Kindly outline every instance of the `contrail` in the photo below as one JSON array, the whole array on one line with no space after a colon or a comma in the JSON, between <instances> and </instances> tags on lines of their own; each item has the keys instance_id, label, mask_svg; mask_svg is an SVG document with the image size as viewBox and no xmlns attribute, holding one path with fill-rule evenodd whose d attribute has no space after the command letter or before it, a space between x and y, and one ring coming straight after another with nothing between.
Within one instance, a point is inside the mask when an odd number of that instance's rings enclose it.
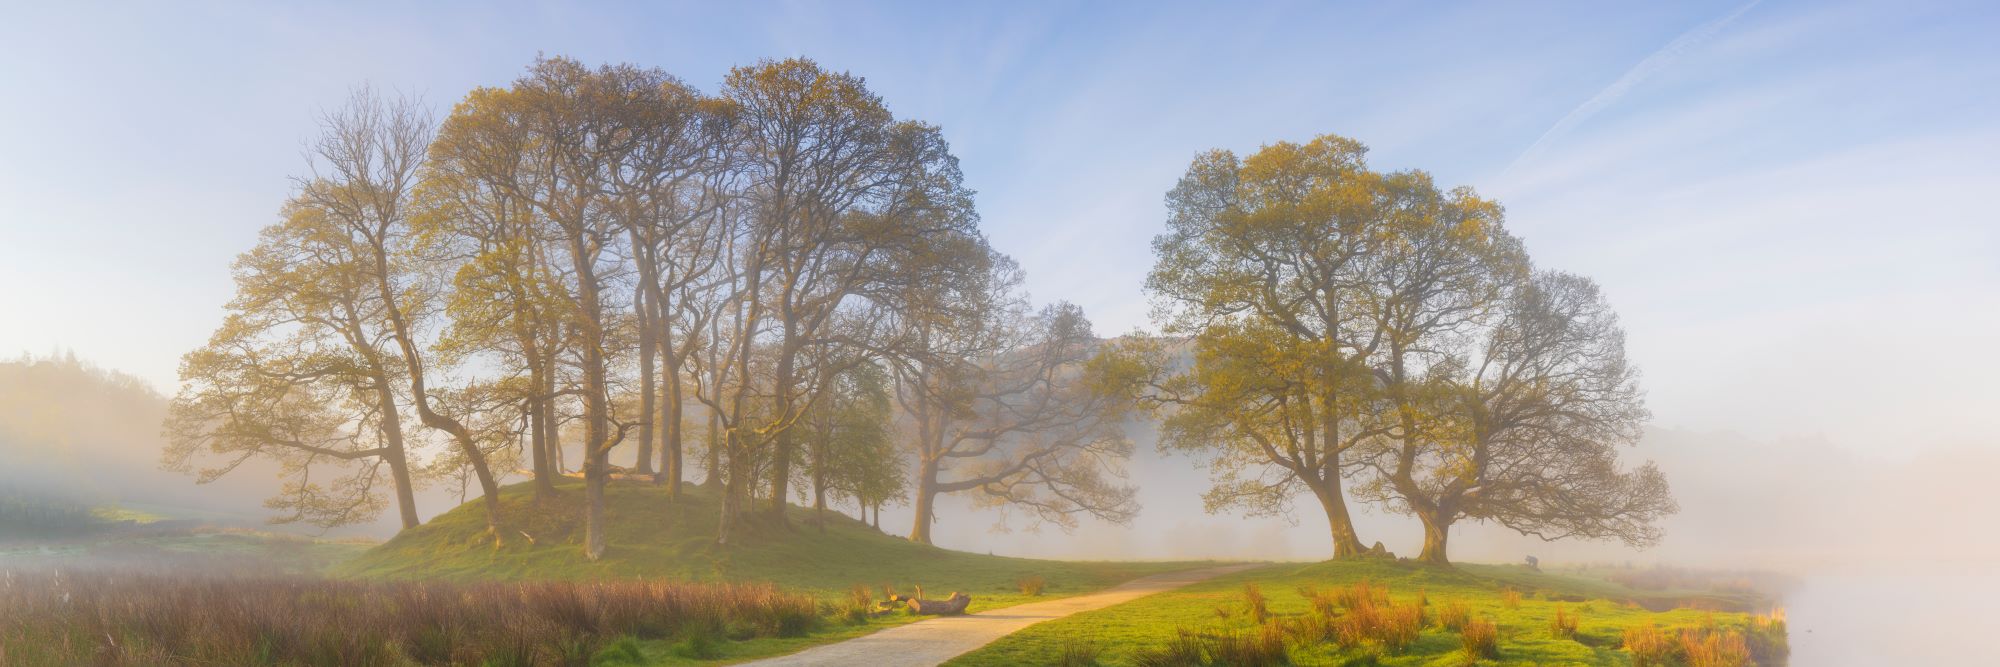
<instances>
[{"instance_id":1,"label":"contrail","mask_svg":"<svg viewBox=\"0 0 2000 667\"><path fill-rule=\"evenodd\" d=\"M1687 31L1631 68L1618 79L1564 116L1546 131L1502 172L1503 176L1512 173L1518 166L1538 156L1544 149L1546 143L1609 106L1648 78L1668 67L1682 55L1710 39L1762 1L1752 0L1724 16Z\"/></svg>"}]
</instances>

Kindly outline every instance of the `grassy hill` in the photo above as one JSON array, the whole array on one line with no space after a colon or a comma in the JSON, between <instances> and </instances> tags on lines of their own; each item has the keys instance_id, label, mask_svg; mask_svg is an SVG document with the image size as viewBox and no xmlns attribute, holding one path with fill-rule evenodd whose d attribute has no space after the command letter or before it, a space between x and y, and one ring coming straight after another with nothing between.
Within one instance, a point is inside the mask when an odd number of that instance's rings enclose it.
<instances>
[{"instance_id":1,"label":"grassy hill","mask_svg":"<svg viewBox=\"0 0 2000 667\"><path fill-rule=\"evenodd\" d=\"M923 585L928 596L941 597L955 590L972 594L974 611L1027 601L1018 582L1030 576L1046 581L1045 596L1064 596L1101 588L1139 576L1200 566L1184 562L1081 562L1026 559L968 553L919 544L877 530L851 517L829 511L823 528L815 524L812 510L790 506L787 526L768 516L753 520L728 548L714 545L718 509L713 491L687 486L678 501L670 501L663 488L640 482L614 481L606 491L610 531L606 557L594 563L582 557L581 480L565 480L556 498L538 504L526 482L504 488L502 502L511 533L506 544L496 549L484 538L485 520L476 501L454 509L334 568L336 576L376 578L439 578L451 580L548 580L658 578L692 581L765 581L831 598L843 597L854 585L865 585L879 594L885 584L908 593L912 585Z\"/></svg>"}]
</instances>

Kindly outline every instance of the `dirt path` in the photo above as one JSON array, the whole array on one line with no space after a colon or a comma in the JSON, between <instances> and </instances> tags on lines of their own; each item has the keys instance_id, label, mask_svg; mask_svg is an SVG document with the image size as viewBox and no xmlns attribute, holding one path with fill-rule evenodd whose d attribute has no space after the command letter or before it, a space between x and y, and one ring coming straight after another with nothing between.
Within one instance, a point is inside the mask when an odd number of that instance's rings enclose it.
<instances>
[{"instance_id":1,"label":"dirt path","mask_svg":"<svg viewBox=\"0 0 2000 667\"><path fill-rule=\"evenodd\" d=\"M1047 601L1019 605L962 616L941 617L900 626L842 642L815 647L791 655L744 663L756 667L820 666L843 667L931 667L1034 624L1082 612L1103 608L1226 574L1258 567L1262 564L1245 564L1176 572L1137 579L1098 592Z\"/></svg>"}]
</instances>

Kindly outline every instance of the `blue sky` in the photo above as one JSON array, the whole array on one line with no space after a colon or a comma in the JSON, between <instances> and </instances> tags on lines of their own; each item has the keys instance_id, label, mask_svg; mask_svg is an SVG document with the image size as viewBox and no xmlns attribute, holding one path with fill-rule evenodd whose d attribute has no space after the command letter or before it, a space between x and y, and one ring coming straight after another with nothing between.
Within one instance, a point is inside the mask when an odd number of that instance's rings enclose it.
<instances>
[{"instance_id":1,"label":"blue sky","mask_svg":"<svg viewBox=\"0 0 2000 667\"><path fill-rule=\"evenodd\" d=\"M539 53L658 66L710 91L733 65L798 54L863 75L897 114L940 124L954 145L995 245L1021 260L1036 298L1081 303L1105 335L1147 326L1142 283L1163 217L1162 197L1196 152L1338 133L1366 141L1378 168L1422 168L1501 200L1539 263L1596 277L1624 317L1659 425L1772 437L1808 436L1886 457L1930 447L1995 447L2000 427L2000 216L1991 204L2000 182L2000 16L1984 3L1753 3L944 3L488 4L7 2L0 10L0 354L63 347L171 390L178 356L206 339L231 291L227 266L276 215L317 114L360 84L421 93L442 112L472 86L506 84Z\"/></svg>"}]
</instances>

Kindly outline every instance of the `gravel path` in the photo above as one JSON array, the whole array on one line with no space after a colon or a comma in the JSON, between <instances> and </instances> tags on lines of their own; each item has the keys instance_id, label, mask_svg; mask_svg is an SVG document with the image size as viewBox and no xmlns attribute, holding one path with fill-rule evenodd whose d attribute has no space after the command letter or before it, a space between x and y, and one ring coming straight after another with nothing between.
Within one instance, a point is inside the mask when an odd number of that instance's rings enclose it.
<instances>
[{"instance_id":1,"label":"gravel path","mask_svg":"<svg viewBox=\"0 0 2000 667\"><path fill-rule=\"evenodd\" d=\"M846 641L819 646L786 656L742 664L757 667L827 666L832 667L930 667L1037 623L1110 606L1215 577L1261 566L1255 563L1176 572L1140 578L1097 592L1042 602L1030 603L961 616L941 617L898 626Z\"/></svg>"}]
</instances>

